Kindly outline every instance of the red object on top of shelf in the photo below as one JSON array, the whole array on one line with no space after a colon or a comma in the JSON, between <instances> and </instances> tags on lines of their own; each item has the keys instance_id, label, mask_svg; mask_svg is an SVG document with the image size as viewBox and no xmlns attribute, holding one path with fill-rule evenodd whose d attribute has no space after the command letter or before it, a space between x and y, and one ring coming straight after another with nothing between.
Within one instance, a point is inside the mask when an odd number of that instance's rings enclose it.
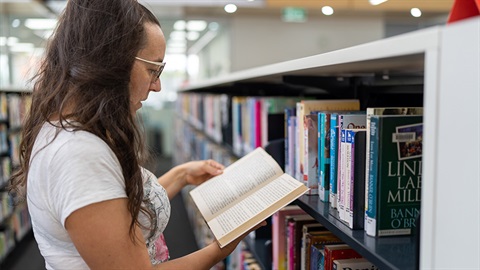
<instances>
[{"instance_id":1,"label":"red object on top of shelf","mask_svg":"<svg viewBox=\"0 0 480 270\"><path fill-rule=\"evenodd\" d=\"M449 16L447 23L450 23L458 21L464 19L480 15L480 0L455 0L455 1L451 10Z\"/></svg>"}]
</instances>

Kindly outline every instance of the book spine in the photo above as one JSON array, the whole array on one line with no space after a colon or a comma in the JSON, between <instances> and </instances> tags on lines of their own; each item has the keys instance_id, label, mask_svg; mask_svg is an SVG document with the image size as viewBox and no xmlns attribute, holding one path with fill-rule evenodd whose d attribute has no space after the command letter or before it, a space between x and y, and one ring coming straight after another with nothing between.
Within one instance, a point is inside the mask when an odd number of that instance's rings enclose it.
<instances>
[{"instance_id":1,"label":"book spine","mask_svg":"<svg viewBox=\"0 0 480 270\"><path fill-rule=\"evenodd\" d=\"M377 177L379 154L379 140L380 118L376 117L370 117L370 146L369 151L370 151L368 163L369 173L368 183L367 206L365 226L364 225L367 235L376 236L377 227L376 224L376 215L377 207L376 203L377 197Z\"/></svg>"},{"instance_id":2,"label":"book spine","mask_svg":"<svg viewBox=\"0 0 480 270\"><path fill-rule=\"evenodd\" d=\"M310 189L307 195L318 195L318 169L319 165L318 154L318 116L315 112L314 114L310 114L305 117L306 128L305 129L305 168L305 177L304 179L307 183L307 185Z\"/></svg>"},{"instance_id":3,"label":"book spine","mask_svg":"<svg viewBox=\"0 0 480 270\"><path fill-rule=\"evenodd\" d=\"M319 196L321 201L325 202L329 202L329 191L330 187L329 182L330 156L329 133L330 125L329 121L330 115L329 113L319 113L318 115L319 119L318 123L319 129L319 134L318 136L319 140L318 153L320 163L318 168L319 172Z\"/></svg>"},{"instance_id":4,"label":"book spine","mask_svg":"<svg viewBox=\"0 0 480 270\"><path fill-rule=\"evenodd\" d=\"M354 163L353 157L354 153L353 152L354 150L352 146L353 142L353 137L356 131L352 130L345 130L345 137L346 135L345 144L345 154L346 152L345 159L345 186L344 190L345 198L345 220L347 224L350 228L353 228L353 215L352 211L353 195L351 188L353 187L353 175L352 171L354 166L353 161Z\"/></svg>"},{"instance_id":5,"label":"book spine","mask_svg":"<svg viewBox=\"0 0 480 270\"><path fill-rule=\"evenodd\" d=\"M289 140L291 135L290 132L290 118L292 114L292 109L290 108L285 108L284 113L284 118L285 124L284 122L285 127L284 134L285 139L284 140L284 157L285 155L284 164L284 168L285 172L291 175L290 163L288 162L290 161L289 156Z\"/></svg>"},{"instance_id":6,"label":"book spine","mask_svg":"<svg viewBox=\"0 0 480 270\"><path fill-rule=\"evenodd\" d=\"M295 148L296 144L295 145L296 137L296 116L292 115L294 116L290 116L289 121L289 151L288 155L289 163L290 175L295 176L296 172L295 167L296 169L295 165L296 157L295 159L296 147Z\"/></svg>"},{"instance_id":7,"label":"book spine","mask_svg":"<svg viewBox=\"0 0 480 270\"><path fill-rule=\"evenodd\" d=\"M371 117L374 113L375 109L373 108L367 108L366 111L366 126L365 147L365 159L366 163L365 170L365 181L368 182L369 180L369 174L370 170L369 166L370 154L370 121ZM369 211L368 208L368 200L369 186L367 183L365 186L365 196L364 194L365 199L364 220L364 224L368 223L367 222L367 214L365 214ZM366 230L366 228L364 225L364 229Z\"/></svg>"},{"instance_id":8,"label":"book spine","mask_svg":"<svg viewBox=\"0 0 480 270\"><path fill-rule=\"evenodd\" d=\"M267 132L263 132L262 119L262 101L259 99L255 99L254 103L255 109L254 108L255 116L255 127L254 131L255 137L254 141L252 150L258 147L262 146L262 136L268 136Z\"/></svg>"},{"instance_id":9,"label":"book spine","mask_svg":"<svg viewBox=\"0 0 480 270\"><path fill-rule=\"evenodd\" d=\"M295 135L296 133L295 140L295 177L298 181L303 182L303 169L301 169L301 165L300 158L301 154L300 149L301 142L303 139L303 134L300 134L300 126L303 125L303 121L300 121L302 117L300 113L302 105L301 102L297 102L296 107L296 112L295 131Z\"/></svg>"},{"instance_id":10,"label":"book spine","mask_svg":"<svg viewBox=\"0 0 480 270\"><path fill-rule=\"evenodd\" d=\"M357 131L353 139L353 146L354 151L353 158L353 175L354 173L353 192L352 208L353 214L353 229L364 229L365 211L365 169L366 165L365 158L365 137L366 131L362 129L361 131Z\"/></svg>"},{"instance_id":11,"label":"book spine","mask_svg":"<svg viewBox=\"0 0 480 270\"><path fill-rule=\"evenodd\" d=\"M345 191L346 169L346 131L342 129L340 132L340 145L339 166L340 170L337 183L337 191L338 205L339 217L341 220L345 220Z\"/></svg>"},{"instance_id":12,"label":"book spine","mask_svg":"<svg viewBox=\"0 0 480 270\"><path fill-rule=\"evenodd\" d=\"M330 120L330 174L329 180L330 188L329 197L330 207L337 209L337 153L338 141L337 137L338 133L337 114L332 112Z\"/></svg>"}]
</instances>

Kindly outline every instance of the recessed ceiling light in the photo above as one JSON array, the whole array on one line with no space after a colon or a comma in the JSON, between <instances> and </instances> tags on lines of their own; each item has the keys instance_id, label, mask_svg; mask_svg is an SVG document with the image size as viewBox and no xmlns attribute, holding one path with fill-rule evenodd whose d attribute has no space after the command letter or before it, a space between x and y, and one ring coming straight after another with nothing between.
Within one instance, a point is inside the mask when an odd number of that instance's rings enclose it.
<instances>
[{"instance_id":1,"label":"recessed ceiling light","mask_svg":"<svg viewBox=\"0 0 480 270\"><path fill-rule=\"evenodd\" d=\"M186 26L186 22L183 20L179 20L175 22L173 28L176 30L185 30Z\"/></svg>"},{"instance_id":2,"label":"recessed ceiling light","mask_svg":"<svg viewBox=\"0 0 480 270\"><path fill-rule=\"evenodd\" d=\"M418 8L412 8L410 12L413 17L421 17L422 13L420 9Z\"/></svg>"},{"instance_id":3,"label":"recessed ceiling light","mask_svg":"<svg viewBox=\"0 0 480 270\"><path fill-rule=\"evenodd\" d=\"M228 13L232 13L236 12L237 8L237 6L233 4L227 4L226 6L225 4L224 10Z\"/></svg>"},{"instance_id":4,"label":"recessed ceiling light","mask_svg":"<svg viewBox=\"0 0 480 270\"><path fill-rule=\"evenodd\" d=\"M187 39L191 41L197 40L198 39L200 35L199 32L191 31L192 32L188 32L187 35Z\"/></svg>"},{"instance_id":5,"label":"recessed ceiling light","mask_svg":"<svg viewBox=\"0 0 480 270\"><path fill-rule=\"evenodd\" d=\"M207 22L202 20L189 20L186 25L186 29L189 31L198 31L200 32L204 30L207 26Z\"/></svg>"},{"instance_id":6,"label":"recessed ceiling light","mask_svg":"<svg viewBox=\"0 0 480 270\"><path fill-rule=\"evenodd\" d=\"M57 20L55 19L34 19L30 18L25 20L25 26L33 30L39 30L54 29L57 23Z\"/></svg>"},{"instance_id":7,"label":"recessed ceiling light","mask_svg":"<svg viewBox=\"0 0 480 270\"><path fill-rule=\"evenodd\" d=\"M373 5L378 5L383 3L389 0L369 0L370 4Z\"/></svg>"},{"instance_id":8,"label":"recessed ceiling light","mask_svg":"<svg viewBox=\"0 0 480 270\"><path fill-rule=\"evenodd\" d=\"M175 40L184 40L186 37L186 33L183 31L172 31L170 34L170 39Z\"/></svg>"},{"instance_id":9,"label":"recessed ceiling light","mask_svg":"<svg viewBox=\"0 0 480 270\"><path fill-rule=\"evenodd\" d=\"M329 6L325 6L323 7L322 8L322 12L323 14L328 16L333 14L334 12L333 8Z\"/></svg>"}]
</instances>

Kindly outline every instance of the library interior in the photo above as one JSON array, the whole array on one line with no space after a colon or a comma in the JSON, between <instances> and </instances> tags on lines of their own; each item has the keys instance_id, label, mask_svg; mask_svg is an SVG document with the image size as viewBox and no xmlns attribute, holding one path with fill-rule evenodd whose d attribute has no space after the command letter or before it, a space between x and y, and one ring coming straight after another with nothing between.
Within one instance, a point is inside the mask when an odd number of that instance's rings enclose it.
<instances>
[{"instance_id":1,"label":"library interior","mask_svg":"<svg viewBox=\"0 0 480 270\"><path fill-rule=\"evenodd\" d=\"M161 91L151 91L136 115L152 158L143 166L159 177L177 165L196 160L215 160L225 166L225 178L217 177L203 193L188 185L171 200L171 216L163 233L172 261L224 239L215 233L220 229L226 233L245 233L265 219L266 225L248 233L228 256L212 266L212 270L381 269L480 269L480 0L137 0L159 19L166 44L164 61L168 63L161 74ZM24 118L30 110L36 73L67 5L81 0L0 0L0 270L49 269L36 239L27 202L16 203L14 193L9 191L11 176L20 167ZM229 205L210 221L202 211L217 204ZM274 181L261 180L271 166L278 170L279 175ZM257 157L257 148L263 148L273 161ZM295 184L295 189L280 181L284 172ZM235 200L225 196L224 186L228 186ZM235 223L241 217L247 219L241 226Z\"/></svg>"}]
</instances>

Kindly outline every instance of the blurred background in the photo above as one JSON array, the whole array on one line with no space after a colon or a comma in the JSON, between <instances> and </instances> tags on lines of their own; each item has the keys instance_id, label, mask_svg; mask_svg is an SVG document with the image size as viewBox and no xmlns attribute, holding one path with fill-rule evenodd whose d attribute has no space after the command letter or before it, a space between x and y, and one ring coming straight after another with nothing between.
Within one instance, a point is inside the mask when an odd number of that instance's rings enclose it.
<instances>
[{"instance_id":1,"label":"blurred background","mask_svg":"<svg viewBox=\"0 0 480 270\"><path fill-rule=\"evenodd\" d=\"M172 125L173 105L177 96L177 90L199 81L250 68L327 52L392 36L435 25L444 25L454 0L266 0L139 0L158 16L168 43L165 60L168 64L162 76L162 92L151 93L141 112L146 126L148 143L156 152L165 157L171 156L173 143ZM44 47L56 24L57 18L65 6L67 0L0 0L0 89L10 91L31 91L31 86L27 82L43 53Z\"/></svg>"}]
</instances>

